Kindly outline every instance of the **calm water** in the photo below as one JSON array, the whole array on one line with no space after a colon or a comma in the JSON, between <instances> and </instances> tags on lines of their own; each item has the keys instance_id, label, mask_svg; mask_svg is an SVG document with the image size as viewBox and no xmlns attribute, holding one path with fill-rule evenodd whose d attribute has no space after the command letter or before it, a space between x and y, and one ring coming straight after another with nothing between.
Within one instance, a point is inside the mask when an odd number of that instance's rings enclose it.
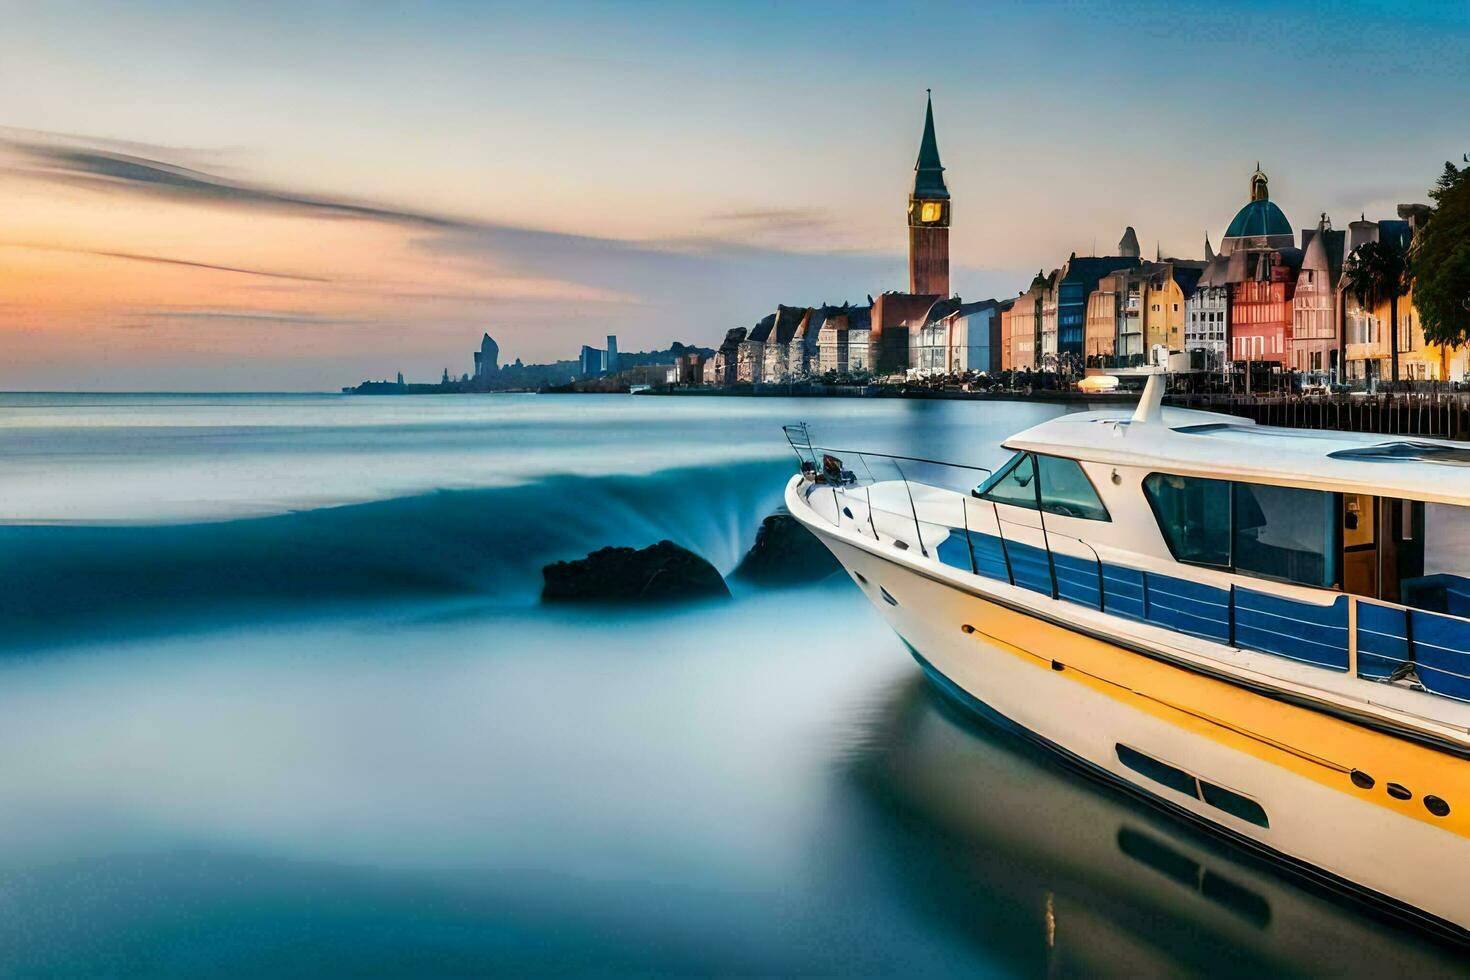
<instances>
[{"instance_id":1,"label":"calm water","mask_svg":"<svg viewBox=\"0 0 1470 980\"><path fill-rule=\"evenodd\" d=\"M1319 973L1426 976L1453 972L1457 954L1286 877L960 715L920 682L914 664L853 587L840 580L655 614L539 608L540 566L603 546L672 538L731 570L793 467L778 425L806 418L826 442L988 464L1000 437L1059 410L1040 405L550 396L356 398L0 395L0 973L228 975L692 972L1019 975Z\"/></svg>"}]
</instances>

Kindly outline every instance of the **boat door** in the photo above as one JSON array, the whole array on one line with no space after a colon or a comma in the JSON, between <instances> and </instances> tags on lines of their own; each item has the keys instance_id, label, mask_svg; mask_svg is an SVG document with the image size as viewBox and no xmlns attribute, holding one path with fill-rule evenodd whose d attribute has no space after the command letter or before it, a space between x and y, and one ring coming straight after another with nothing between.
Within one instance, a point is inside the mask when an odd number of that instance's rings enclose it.
<instances>
[{"instance_id":1,"label":"boat door","mask_svg":"<svg viewBox=\"0 0 1470 980\"><path fill-rule=\"evenodd\" d=\"M1343 494L1341 511L1342 545L1342 591L1370 598L1378 598L1393 602L1403 602L1402 583L1406 580L1415 580L1423 574L1424 552L1424 506L1421 502L1363 494Z\"/></svg>"},{"instance_id":2,"label":"boat door","mask_svg":"<svg viewBox=\"0 0 1470 980\"><path fill-rule=\"evenodd\" d=\"M1342 542L1341 569L1343 591L1360 596L1378 598L1378 566L1379 558L1377 545L1378 499L1374 495L1349 493L1342 496L1341 520L1341 538Z\"/></svg>"}]
</instances>

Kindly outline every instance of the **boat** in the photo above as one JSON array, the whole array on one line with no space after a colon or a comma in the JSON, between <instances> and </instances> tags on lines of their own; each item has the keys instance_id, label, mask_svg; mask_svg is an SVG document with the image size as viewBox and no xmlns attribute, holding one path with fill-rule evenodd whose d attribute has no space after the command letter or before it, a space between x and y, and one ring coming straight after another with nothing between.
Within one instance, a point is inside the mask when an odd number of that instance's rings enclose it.
<instances>
[{"instance_id":1,"label":"boat","mask_svg":"<svg viewBox=\"0 0 1470 980\"><path fill-rule=\"evenodd\" d=\"M1112 375L1099 374L1086 377L1077 383L1077 390L1087 393L1110 393L1119 389L1119 381L1117 377Z\"/></svg>"},{"instance_id":2,"label":"boat","mask_svg":"<svg viewBox=\"0 0 1470 980\"><path fill-rule=\"evenodd\" d=\"M1004 440L1011 457L999 469L816 445L805 425L785 427L801 469L786 485L785 505L832 553L944 694L1184 819L1198 823L1290 869L1462 943L1470 942L1470 443L1271 427L1233 416L1163 407L1162 376L1153 375L1135 411L1090 411L1053 418Z\"/></svg>"}]
</instances>

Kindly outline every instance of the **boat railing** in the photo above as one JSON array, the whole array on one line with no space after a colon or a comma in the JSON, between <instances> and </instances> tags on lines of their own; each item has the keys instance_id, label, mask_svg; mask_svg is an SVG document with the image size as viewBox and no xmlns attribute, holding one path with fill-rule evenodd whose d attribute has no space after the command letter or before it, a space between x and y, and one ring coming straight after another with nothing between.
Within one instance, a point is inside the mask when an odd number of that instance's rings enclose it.
<instances>
[{"instance_id":1,"label":"boat railing","mask_svg":"<svg viewBox=\"0 0 1470 980\"><path fill-rule=\"evenodd\" d=\"M803 427L787 427L802 468L804 496L816 514L833 524L927 562L1239 649L1260 652L1377 681L1404 681L1444 696L1470 701L1470 618L1342 593L1325 593L1319 602L1284 596L1263 581L1258 589L1237 583L1224 587L1100 556L1092 544L1048 525L1045 511L1002 508L974 492L993 473L988 467L817 445Z\"/></svg>"}]
</instances>

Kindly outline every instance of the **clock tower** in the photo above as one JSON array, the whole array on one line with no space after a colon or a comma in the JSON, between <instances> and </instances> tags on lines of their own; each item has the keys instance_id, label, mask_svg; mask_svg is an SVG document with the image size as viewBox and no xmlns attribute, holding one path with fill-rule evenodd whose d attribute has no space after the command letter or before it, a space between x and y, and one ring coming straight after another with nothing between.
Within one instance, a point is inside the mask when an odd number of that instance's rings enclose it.
<instances>
[{"instance_id":1,"label":"clock tower","mask_svg":"<svg viewBox=\"0 0 1470 980\"><path fill-rule=\"evenodd\" d=\"M950 195L945 184L935 134L931 94L928 101L924 129L915 169L913 188L908 202L910 294L950 296L949 264Z\"/></svg>"}]
</instances>

